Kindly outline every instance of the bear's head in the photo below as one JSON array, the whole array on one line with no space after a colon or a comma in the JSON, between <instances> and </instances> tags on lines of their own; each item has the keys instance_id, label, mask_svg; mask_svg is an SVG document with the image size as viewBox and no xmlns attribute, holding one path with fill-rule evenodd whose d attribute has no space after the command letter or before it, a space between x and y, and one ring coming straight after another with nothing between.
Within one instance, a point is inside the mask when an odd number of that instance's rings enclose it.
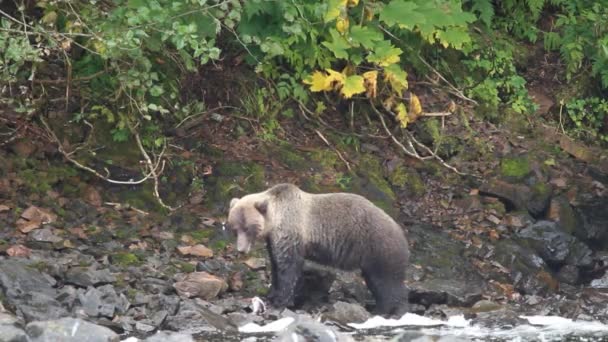
<instances>
[{"instance_id":1,"label":"bear's head","mask_svg":"<svg viewBox=\"0 0 608 342\"><path fill-rule=\"evenodd\" d=\"M244 253L248 253L255 242L258 238L262 237L264 231L266 227L266 215L268 208L268 200L259 198L251 195L240 198L233 198L230 203L230 207L226 227L237 235L237 251Z\"/></svg>"}]
</instances>

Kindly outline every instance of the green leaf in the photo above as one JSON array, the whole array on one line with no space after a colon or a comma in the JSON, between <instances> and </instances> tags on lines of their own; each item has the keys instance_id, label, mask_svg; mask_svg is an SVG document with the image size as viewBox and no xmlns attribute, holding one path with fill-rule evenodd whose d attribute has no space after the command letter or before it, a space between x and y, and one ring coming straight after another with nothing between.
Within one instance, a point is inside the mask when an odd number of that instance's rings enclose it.
<instances>
[{"instance_id":1,"label":"green leaf","mask_svg":"<svg viewBox=\"0 0 608 342\"><path fill-rule=\"evenodd\" d=\"M349 98L356 94L365 92L364 79L362 76L357 75L353 75L345 78L343 88L342 86L341 92L345 98Z\"/></svg>"},{"instance_id":2,"label":"green leaf","mask_svg":"<svg viewBox=\"0 0 608 342\"><path fill-rule=\"evenodd\" d=\"M417 11L418 5L414 2L403 0L394 0L384 7L380 13L380 20L385 22L387 25L392 26L397 25L401 28L412 29L417 25L425 22L426 18Z\"/></svg>"},{"instance_id":3,"label":"green leaf","mask_svg":"<svg viewBox=\"0 0 608 342\"><path fill-rule=\"evenodd\" d=\"M348 59L349 56L347 51L350 47L347 41L339 34L337 30L331 28L330 33L332 37L332 42L323 42L322 44L334 53L335 57L338 58Z\"/></svg>"},{"instance_id":4,"label":"green leaf","mask_svg":"<svg viewBox=\"0 0 608 342\"><path fill-rule=\"evenodd\" d=\"M393 46L389 41L384 40L376 43L372 52L366 57L369 62L377 64L381 66L387 66L396 63L400 61L400 56L403 51L400 49Z\"/></svg>"},{"instance_id":5,"label":"green leaf","mask_svg":"<svg viewBox=\"0 0 608 342\"><path fill-rule=\"evenodd\" d=\"M331 21L337 18L345 8L343 4L342 5L343 0L330 0L328 4L327 10L324 16L324 22L326 23Z\"/></svg>"},{"instance_id":6,"label":"green leaf","mask_svg":"<svg viewBox=\"0 0 608 342\"><path fill-rule=\"evenodd\" d=\"M379 31L372 29L368 27L364 27L357 25L351 27L350 34L350 38L352 38L354 46L358 46L360 44L366 48L370 49L374 48L374 42L378 41L383 40L383 35Z\"/></svg>"},{"instance_id":7,"label":"green leaf","mask_svg":"<svg viewBox=\"0 0 608 342\"><path fill-rule=\"evenodd\" d=\"M440 31L436 33L437 37L446 49L450 45L457 49L461 49L464 44L471 42L471 38L470 37L464 28L460 27L452 27L445 30L446 31Z\"/></svg>"}]
</instances>

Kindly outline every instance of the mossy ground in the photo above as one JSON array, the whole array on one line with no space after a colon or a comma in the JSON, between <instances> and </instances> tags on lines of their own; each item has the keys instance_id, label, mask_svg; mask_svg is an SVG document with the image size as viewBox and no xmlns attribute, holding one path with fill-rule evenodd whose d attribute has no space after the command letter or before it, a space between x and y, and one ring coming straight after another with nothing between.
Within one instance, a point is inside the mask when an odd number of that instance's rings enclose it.
<instances>
[{"instance_id":1,"label":"mossy ground","mask_svg":"<svg viewBox=\"0 0 608 342\"><path fill-rule=\"evenodd\" d=\"M500 165L500 171L503 176L515 180L523 180L526 176L530 174L531 170L528 158L524 156L518 157L510 157L502 159Z\"/></svg>"}]
</instances>

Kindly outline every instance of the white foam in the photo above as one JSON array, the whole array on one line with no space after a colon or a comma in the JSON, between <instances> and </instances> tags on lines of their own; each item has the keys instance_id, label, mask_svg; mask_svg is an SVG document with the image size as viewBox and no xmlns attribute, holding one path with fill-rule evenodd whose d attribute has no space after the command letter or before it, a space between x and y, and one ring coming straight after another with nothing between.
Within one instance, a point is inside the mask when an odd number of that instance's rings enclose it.
<instances>
[{"instance_id":1,"label":"white foam","mask_svg":"<svg viewBox=\"0 0 608 342\"><path fill-rule=\"evenodd\" d=\"M436 326L445 325L447 322L426 317L415 314L409 313L405 313L401 318L397 319L387 319L383 317L379 316L375 316L362 323L349 323L348 325L356 329L371 329L381 327L389 327L412 326Z\"/></svg>"},{"instance_id":2,"label":"white foam","mask_svg":"<svg viewBox=\"0 0 608 342\"><path fill-rule=\"evenodd\" d=\"M255 333L274 332L278 332L285 329L296 320L292 317L285 317L280 319L262 326L255 323L249 323L239 327L239 331L245 333Z\"/></svg>"}]
</instances>

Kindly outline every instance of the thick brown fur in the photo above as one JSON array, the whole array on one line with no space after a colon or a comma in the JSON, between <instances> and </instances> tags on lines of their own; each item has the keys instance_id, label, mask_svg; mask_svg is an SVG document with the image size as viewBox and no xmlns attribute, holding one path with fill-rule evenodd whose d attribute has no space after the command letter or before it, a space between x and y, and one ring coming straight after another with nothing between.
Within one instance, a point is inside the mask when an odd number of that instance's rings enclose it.
<instances>
[{"instance_id":1,"label":"thick brown fur","mask_svg":"<svg viewBox=\"0 0 608 342\"><path fill-rule=\"evenodd\" d=\"M257 238L266 241L272 268L272 284L268 298L275 307L293 306L295 286L301 275L304 259L345 270L360 269L368 287L376 300L376 311L383 314L402 313L407 303L407 293L404 285L405 269L409 260L409 250L407 240L401 227L385 212L363 197L355 194L345 193L313 194L305 192L291 184L279 184L263 192L248 195L231 201L227 225L237 233L237 250L247 253Z\"/></svg>"}]
</instances>

